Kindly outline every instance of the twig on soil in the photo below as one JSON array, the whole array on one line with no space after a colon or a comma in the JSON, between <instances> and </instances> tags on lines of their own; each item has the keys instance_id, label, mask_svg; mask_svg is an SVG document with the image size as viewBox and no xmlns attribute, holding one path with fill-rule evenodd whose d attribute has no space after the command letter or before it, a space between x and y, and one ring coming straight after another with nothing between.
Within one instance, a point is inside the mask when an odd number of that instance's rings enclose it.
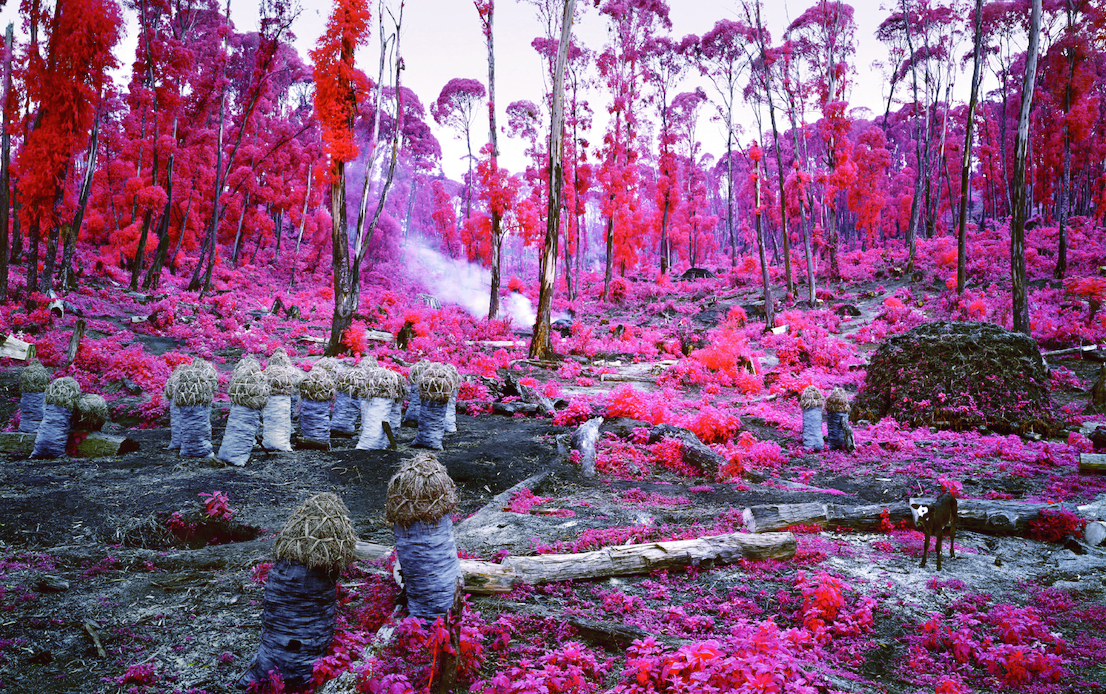
<instances>
[{"instance_id":1,"label":"twig on soil","mask_svg":"<svg viewBox=\"0 0 1106 694\"><path fill-rule=\"evenodd\" d=\"M89 635L98 653L99 657L106 659L107 655L99 637L98 632L99 625L91 619L85 619L83 622L84 629Z\"/></svg>"}]
</instances>

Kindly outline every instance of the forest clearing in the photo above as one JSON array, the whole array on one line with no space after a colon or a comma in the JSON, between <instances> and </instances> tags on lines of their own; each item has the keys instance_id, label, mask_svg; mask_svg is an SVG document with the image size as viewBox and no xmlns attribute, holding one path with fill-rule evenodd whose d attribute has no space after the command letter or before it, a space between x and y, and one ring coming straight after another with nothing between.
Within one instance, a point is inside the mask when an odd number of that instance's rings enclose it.
<instances>
[{"instance_id":1,"label":"forest clearing","mask_svg":"<svg viewBox=\"0 0 1106 694\"><path fill-rule=\"evenodd\" d=\"M657 0L519 0L533 20L534 100L496 100L496 37L520 31L496 26L492 0L464 3L486 75L450 77L436 97L407 86L420 57L405 50L432 13L397 0L337 0L308 56L292 45L303 9L280 1L259 3L257 31L236 28L221 4L204 0L23 0L4 44L0 184L0 691L151 694L476 692L505 694L1097 692L1106 684L1106 143L1106 14L1096 2L906 0L881 10L873 36L857 31L874 7L815 0L786 22L756 0L736 3L686 36L675 32L695 12ZM879 85L858 83L859 56L880 45ZM464 143L463 172L443 155L445 136ZM519 54L500 56L500 78L523 69ZM856 94L877 87L879 110Z\"/></svg>"}]
</instances>

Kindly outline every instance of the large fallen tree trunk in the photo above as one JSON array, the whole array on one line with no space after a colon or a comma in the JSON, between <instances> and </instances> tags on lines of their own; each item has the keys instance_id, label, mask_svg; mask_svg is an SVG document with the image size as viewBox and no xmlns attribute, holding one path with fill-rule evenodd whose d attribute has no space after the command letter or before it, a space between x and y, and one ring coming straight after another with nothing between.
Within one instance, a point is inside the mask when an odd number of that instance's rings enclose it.
<instances>
[{"instance_id":1,"label":"large fallen tree trunk","mask_svg":"<svg viewBox=\"0 0 1106 694\"><path fill-rule=\"evenodd\" d=\"M825 528L845 527L866 530L879 530L883 511L888 509L888 517L891 522L896 523L911 517L909 506L903 503L884 505L849 506L816 502L808 503L760 505L746 508L743 513L744 527L752 533L774 532L796 525L806 525L817 524Z\"/></svg>"},{"instance_id":2,"label":"large fallen tree trunk","mask_svg":"<svg viewBox=\"0 0 1106 694\"><path fill-rule=\"evenodd\" d=\"M777 533L758 535L743 533L733 533L696 539L613 546L590 552L571 554L555 554L507 557L500 565L512 571L521 579L531 584L645 573L656 570L692 566L706 566L739 560L788 559L795 555L797 545L792 533Z\"/></svg>"},{"instance_id":3,"label":"large fallen tree trunk","mask_svg":"<svg viewBox=\"0 0 1106 694\"><path fill-rule=\"evenodd\" d=\"M1080 459L1079 470L1083 472L1106 472L1106 454L1090 453L1080 453Z\"/></svg>"},{"instance_id":4,"label":"large fallen tree trunk","mask_svg":"<svg viewBox=\"0 0 1106 694\"><path fill-rule=\"evenodd\" d=\"M600 578L645 573L657 570L695 566L708 567L718 563L731 563L740 559L758 560L769 559L785 560L795 555L797 544L792 533L773 533L757 535L736 533L685 540L614 546L586 553L507 557L501 564L462 559L461 566L467 591L474 593L497 593L510 591L519 583L537 585L561 581ZM370 560L384 556L392 548L359 542L355 551L359 559Z\"/></svg>"},{"instance_id":5,"label":"large fallen tree trunk","mask_svg":"<svg viewBox=\"0 0 1106 694\"><path fill-rule=\"evenodd\" d=\"M745 508L743 515L746 529L754 533L774 532L794 525L817 523L826 529L847 528L871 531L880 530L883 510L888 512L888 520L897 525L903 520L911 518L910 503L932 505L934 498L912 498L909 503L900 502L878 505L849 506L811 502L798 504L761 505ZM1042 509L1062 509L1060 504L1039 504L1015 501L972 499L958 499L958 529L994 535L1027 535L1029 521L1036 519Z\"/></svg>"},{"instance_id":6,"label":"large fallen tree trunk","mask_svg":"<svg viewBox=\"0 0 1106 694\"><path fill-rule=\"evenodd\" d=\"M90 458L122 455L140 450L140 443L128 437L107 434L100 432L92 432L76 443L76 457ZM22 455L29 455L33 449L36 435L30 433L8 432L0 432L0 452Z\"/></svg>"}]
</instances>

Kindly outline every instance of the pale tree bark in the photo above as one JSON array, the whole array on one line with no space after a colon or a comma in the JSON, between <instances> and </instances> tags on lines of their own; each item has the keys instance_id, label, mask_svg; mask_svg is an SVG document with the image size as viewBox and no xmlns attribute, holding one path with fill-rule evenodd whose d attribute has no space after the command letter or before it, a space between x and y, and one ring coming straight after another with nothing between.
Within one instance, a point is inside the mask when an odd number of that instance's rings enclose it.
<instances>
[{"instance_id":1,"label":"pale tree bark","mask_svg":"<svg viewBox=\"0 0 1106 694\"><path fill-rule=\"evenodd\" d=\"M170 152L166 168L166 202L159 220L156 234L158 241L154 257L143 281L143 289L156 291L160 283L160 274L167 260L170 240L169 235L174 184L173 178L174 172L175 150ZM178 123L180 118L174 117L172 132L172 141L177 144ZM184 230L182 226L181 236Z\"/></svg>"},{"instance_id":2,"label":"pale tree bark","mask_svg":"<svg viewBox=\"0 0 1106 694\"><path fill-rule=\"evenodd\" d=\"M220 216L220 199L224 185L223 144L226 98L226 87L225 80L226 70L224 61L222 73L224 82L220 99L219 116L216 144L216 171L213 209L207 226L204 243L188 287L187 291L196 291L202 288L206 291L210 277L210 270L213 266L216 241L216 232ZM206 257L209 270L201 281Z\"/></svg>"},{"instance_id":3,"label":"pale tree bark","mask_svg":"<svg viewBox=\"0 0 1106 694\"><path fill-rule=\"evenodd\" d=\"M1074 78L1075 64L1074 46L1066 47L1067 54L1068 72L1063 104L1065 119L1063 134L1063 176L1060 187L1057 204L1058 246L1056 266L1054 272L1054 278L1061 279L1065 276L1067 269L1068 244L1067 229L1068 206L1071 184L1071 143L1069 126L1067 121L1072 105L1072 83ZM1074 10L1072 0L1066 0L1067 30L1069 34L1074 31Z\"/></svg>"},{"instance_id":4,"label":"pale tree bark","mask_svg":"<svg viewBox=\"0 0 1106 694\"><path fill-rule=\"evenodd\" d=\"M551 305L555 285L563 177L564 93L564 74L571 37L571 29L575 0L565 0L560 39L556 61L553 87L549 153L549 183L550 187L547 212L547 227L542 259L538 308L529 351L529 358L547 360L553 353L550 339Z\"/></svg>"},{"instance_id":5,"label":"pale tree bark","mask_svg":"<svg viewBox=\"0 0 1106 694\"><path fill-rule=\"evenodd\" d=\"M789 59L785 64L785 69L789 74L789 79L785 80L784 87L784 95L786 99L786 111L790 121L793 141L792 163L802 162L801 169L805 169L808 160L805 131L799 129L798 118L799 105L792 87L787 86L788 82L793 83L797 81L797 76L790 75L791 63ZM807 270L807 300L810 307L815 307L817 299L816 292L816 275L809 221L804 210L804 193L799 191L798 196L799 218L801 231L803 240L804 258ZM785 194L781 187L781 200Z\"/></svg>"},{"instance_id":6,"label":"pale tree bark","mask_svg":"<svg viewBox=\"0 0 1106 694\"><path fill-rule=\"evenodd\" d=\"M787 224L786 199L784 194L785 178L779 136L771 87L770 69L767 64L767 57L762 34L760 38L761 44L762 67L764 71L765 91L773 137L774 149L776 159L779 189L779 203L780 207L786 291L789 295L794 296L795 290L790 253L790 242ZM756 6L758 33L761 29L760 18L760 6L759 1Z\"/></svg>"},{"instance_id":7,"label":"pale tree bark","mask_svg":"<svg viewBox=\"0 0 1106 694\"><path fill-rule=\"evenodd\" d=\"M229 264L232 269L237 267L241 250L242 237L245 225L245 219L247 215L250 203L250 191L247 190L244 195L243 204L239 218Z\"/></svg>"},{"instance_id":8,"label":"pale tree bark","mask_svg":"<svg viewBox=\"0 0 1106 694\"><path fill-rule=\"evenodd\" d=\"M768 108L776 158L780 194L779 199L780 206L786 292L793 296L794 290L790 253L790 245L787 228L786 202L784 193L785 181L772 91L771 68L769 63L766 44L767 40L761 17L761 7L760 0L754 0L753 24L756 34L756 51L759 59L751 61L753 71L760 70L764 94ZM765 274L765 288L767 323L768 330L773 327L770 292L767 277L767 269L764 263L763 234L761 227L760 185L762 184L758 173L757 186L757 226L758 244L762 247L760 251L761 261ZM759 135L763 143L763 135L758 111L757 121ZM749 7L746 3L745 8L747 18L749 13ZM766 164L763 172L768 173Z\"/></svg>"},{"instance_id":9,"label":"pale tree bark","mask_svg":"<svg viewBox=\"0 0 1106 694\"><path fill-rule=\"evenodd\" d=\"M957 293L962 295L965 289L967 256L966 247L966 232L967 208L970 201L970 184L971 154L975 112L977 104L980 79L980 64L982 41L982 0L976 0L973 47L973 70L969 103L965 123L965 137L961 171L961 189L959 209L957 244L958 248L957 259Z\"/></svg>"},{"instance_id":10,"label":"pale tree bark","mask_svg":"<svg viewBox=\"0 0 1106 694\"><path fill-rule=\"evenodd\" d=\"M341 213L342 225L340 229L335 225L332 232L334 276L334 296L335 304L330 337L326 351L326 356L335 356L342 351L342 336L352 323L353 315L359 305L361 268L371 240L378 225L392 184L402 138L404 105L401 78L403 63L400 47L400 40L405 2L400 2L398 19L393 14L395 50L395 87L396 103L395 128L391 144L391 155L374 215L365 229L360 213L352 261L350 261L348 232L346 226L344 178L341 196ZM382 101L377 104L378 110L384 107ZM332 207L336 204L332 190Z\"/></svg>"},{"instance_id":11,"label":"pale tree bark","mask_svg":"<svg viewBox=\"0 0 1106 694\"><path fill-rule=\"evenodd\" d=\"M1026 65L1022 88L1021 104L1015 143L1015 153L1013 185L1013 213L1010 232L1011 238L1011 263L1013 330L1030 335L1030 327L1027 292L1025 246L1025 226L1029 209L1026 179L1026 169L1028 156L1030 115L1032 104L1038 58L1042 5L1042 0L1032 0Z\"/></svg>"},{"instance_id":12,"label":"pale tree bark","mask_svg":"<svg viewBox=\"0 0 1106 694\"><path fill-rule=\"evenodd\" d=\"M296 263L297 264L304 233L311 191L313 167L309 165L304 200L294 256L293 257L293 265L290 278L289 289L293 288L295 284Z\"/></svg>"},{"instance_id":13,"label":"pale tree bark","mask_svg":"<svg viewBox=\"0 0 1106 694\"><path fill-rule=\"evenodd\" d=\"M495 96L494 22L494 1L492 1L486 18L485 35L488 54L488 89L489 139L491 146L491 158L493 168L498 168L497 162L499 153L498 145ZM499 292L501 281L502 222L500 212L493 207L491 211L491 226L492 248L489 306L488 319L497 318L499 311Z\"/></svg>"},{"instance_id":14,"label":"pale tree bark","mask_svg":"<svg viewBox=\"0 0 1106 694\"><path fill-rule=\"evenodd\" d=\"M917 247L917 229L920 218L924 179L923 172L926 157L923 153L922 143L923 137L922 122L919 117L918 86L916 59L913 38L906 0L902 0L902 6L909 58L911 63L912 86L914 101L914 129L916 164L914 192L912 200L907 232L908 257L906 271L908 275L913 272ZM928 120L928 106L924 111ZM928 132L928 123L925 128Z\"/></svg>"},{"instance_id":15,"label":"pale tree bark","mask_svg":"<svg viewBox=\"0 0 1106 694\"><path fill-rule=\"evenodd\" d=\"M64 228L64 246L62 263L59 280L63 292L68 291L76 242L79 235L91 190L98 150L100 113L98 108L91 132L85 174L79 194L77 207L72 222Z\"/></svg>"},{"instance_id":16,"label":"pale tree bark","mask_svg":"<svg viewBox=\"0 0 1106 694\"><path fill-rule=\"evenodd\" d=\"M753 163L756 168L755 175L755 227L762 279L765 307L766 322L765 331L770 331L774 327L774 309L770 281L770 274L766 258L762 218L762 169L761 165L762 159L758 159Z\"/></svg>"},{"instance_id":17,"label":"pale tree bark","mask_svg":"<svg viewBox=\"0 0 1106 694\"><path fill-rule=\"evenodd\" d=\"M147 209L145 213L136 251L131 268L130 289L137 291L139 278L142 271L149 230L152 222L153 210ZM159 173L158 144L160 137L158 130L158 103L156 89L154 95L151 109L153 120L153 132L151 186L157 186ZM146 71L143 82L144 88L151 89L154 80L153 75L153 61L150 55L149 39L148 34L149 29L144 20L143 22L146 50ZM145 112L144 112L143 130L145 126ZM145 11L142 17L145 21Z\"/></svg>"},{"instance_id":18,"label":"pale tree bark","mask_svg":"<svg viewBox=\"0 0 1106 694\"><path fill-rule=\"evenodd\" d=\"M5 37L4 92L2 130L0 137L0 302L6 301L8 297L9 265L9 234L10 176L10 141L8 113L7 107L11 90L11 63L13 40L13 24L8 24Z\"/></svg>"}]
</instances>

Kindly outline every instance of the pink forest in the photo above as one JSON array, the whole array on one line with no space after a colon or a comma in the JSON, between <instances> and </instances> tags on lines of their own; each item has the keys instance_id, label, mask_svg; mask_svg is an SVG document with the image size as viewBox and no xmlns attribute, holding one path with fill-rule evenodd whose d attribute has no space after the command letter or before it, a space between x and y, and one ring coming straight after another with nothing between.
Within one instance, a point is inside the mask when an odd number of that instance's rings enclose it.
<instances>
[{"instance_id":1,"label":"pink forest","mask_svg":"<svg viewBox=\"0 0 1106 694\"><path fill-rule=\"evenodd\" d=\"M0 692L104 694L446 694L924 694L1102 692L1106 685L1106 9L1098 0L814 0L770 6L758 0L549 0L248 2L173 0L0 0L7 26L0 63ZM428 59L429 19L449 22L448 45Z\"/></svg>"}]
</instances>

